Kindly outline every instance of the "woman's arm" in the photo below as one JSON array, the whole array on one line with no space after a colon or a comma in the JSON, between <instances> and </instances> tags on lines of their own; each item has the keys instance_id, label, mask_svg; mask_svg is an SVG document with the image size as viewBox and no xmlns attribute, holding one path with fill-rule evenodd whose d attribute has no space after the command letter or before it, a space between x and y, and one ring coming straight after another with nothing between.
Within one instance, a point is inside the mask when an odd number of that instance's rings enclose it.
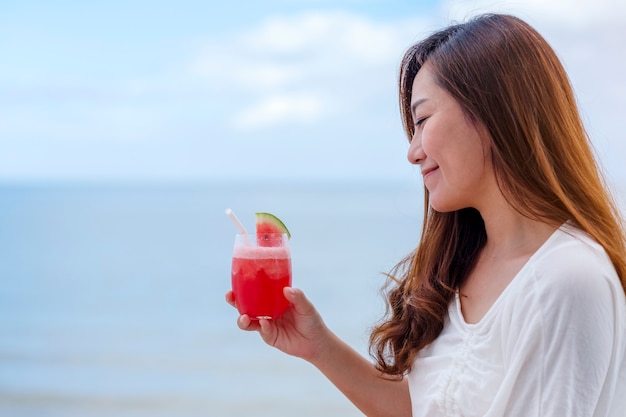
<instances>
[{"instance_id":1,"label":"woman's arm","mask_svg":"<svg viewBox=\"0 0 626 417\"><path fill-rule=\"evenodd\" d=\"M305 359L317 368L357 407L368 417L380 417L391 416L398 417L411 417L411 406L407 380L397 377L392 377L381 374L374 365L330 331L313 305L299 289L285 288L284 295L292 305L280 319L252 321L247 315L242 315L238 320L238 325L242 330L258 331L266 343L290 355ZM232 292L228 292L225 299L234 306Z\"/></svg>"},{"instance_id":2,"label":"woman's arm","mask_svg":"<svg viewBox=\"0 0 626 417\"><path fill-rule=\"evenodd\" d=\"M380 374L374 365L332 333L328 337L328 341L324 344L324 348L311 363L315 366L354 404L366 415L371 417L378 416L411 416L411 406L407 379Z\"/></svg>"}]
</instances>

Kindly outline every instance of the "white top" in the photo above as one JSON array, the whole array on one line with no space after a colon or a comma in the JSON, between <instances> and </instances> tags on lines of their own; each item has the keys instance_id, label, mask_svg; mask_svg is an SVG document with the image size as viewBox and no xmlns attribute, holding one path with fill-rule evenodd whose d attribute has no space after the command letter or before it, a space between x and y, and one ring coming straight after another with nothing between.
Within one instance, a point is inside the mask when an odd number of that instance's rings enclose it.
<instances>
[{"instance_id":1,"label":"white top","mask_svg":"<svg viewBox=\"0 0 626 417\"><path fill-rule=\"evenodd\" d=\"M556 231L528 261L478 324L467 324L462 317L458 296L450 305L443 331L439 337L420 352L408 377L413 417L439 416L524 417L626 417L626 299L614 268L602 247L582 232L567 224Z\"/></svg>"}]
</instances>

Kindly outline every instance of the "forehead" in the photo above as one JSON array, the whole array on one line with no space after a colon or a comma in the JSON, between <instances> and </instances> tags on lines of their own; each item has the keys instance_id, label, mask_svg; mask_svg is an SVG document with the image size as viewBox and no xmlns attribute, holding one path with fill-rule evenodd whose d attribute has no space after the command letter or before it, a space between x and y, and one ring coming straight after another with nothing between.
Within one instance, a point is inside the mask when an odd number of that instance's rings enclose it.
<instances>
[{"instance_id":1,"label":"forehead","mask_svg":"<svg viewBox=\"0 0 626 417\"><path fill-rule=\"evenodd\" d=\"M423 99L431 99L437 94L441 93L441 89L435 81L434 74L430 66L427 62L420 69L413 80L411 94L411 100L412 104Z\"/></svg>"}]
</instances>

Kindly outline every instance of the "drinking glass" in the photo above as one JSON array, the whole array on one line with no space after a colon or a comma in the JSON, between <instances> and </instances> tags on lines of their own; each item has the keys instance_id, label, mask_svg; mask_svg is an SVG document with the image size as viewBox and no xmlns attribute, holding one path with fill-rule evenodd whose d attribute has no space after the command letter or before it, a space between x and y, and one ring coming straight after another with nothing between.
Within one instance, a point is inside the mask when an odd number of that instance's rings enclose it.
<instances>
[{"instance_id":1,"label":"drinking glass","mask_svg":"<svg viewBox=\"0 0 626 417\"><path fill-rule=\"evenodd\" d=\"M283 288L291 285L292 276L291 269L291 260L287 234L265 233L261 235L251 234L236 234L234 243L231 274L235 304L240 314L247 314L253 319L275 319L281 316L286 310L289 304L283 294Z\"/></svg>"}]
</instances>

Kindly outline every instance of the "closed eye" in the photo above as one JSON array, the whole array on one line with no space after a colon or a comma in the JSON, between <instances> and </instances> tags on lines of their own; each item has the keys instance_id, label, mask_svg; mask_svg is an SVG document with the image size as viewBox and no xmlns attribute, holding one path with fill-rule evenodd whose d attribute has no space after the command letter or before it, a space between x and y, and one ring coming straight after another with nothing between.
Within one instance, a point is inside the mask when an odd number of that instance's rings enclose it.
<instances>
[{"instance_id":1,"label":"closed eye","mask_svg":"<svg viewBox=\"0 0 626 417\"><path fill-rule=\"evenodd\" d=\"M414 125L418 128L422 126L422 124L426 121L427 117L424 117L417 120Z\"/></svg>"}]
</instances>

